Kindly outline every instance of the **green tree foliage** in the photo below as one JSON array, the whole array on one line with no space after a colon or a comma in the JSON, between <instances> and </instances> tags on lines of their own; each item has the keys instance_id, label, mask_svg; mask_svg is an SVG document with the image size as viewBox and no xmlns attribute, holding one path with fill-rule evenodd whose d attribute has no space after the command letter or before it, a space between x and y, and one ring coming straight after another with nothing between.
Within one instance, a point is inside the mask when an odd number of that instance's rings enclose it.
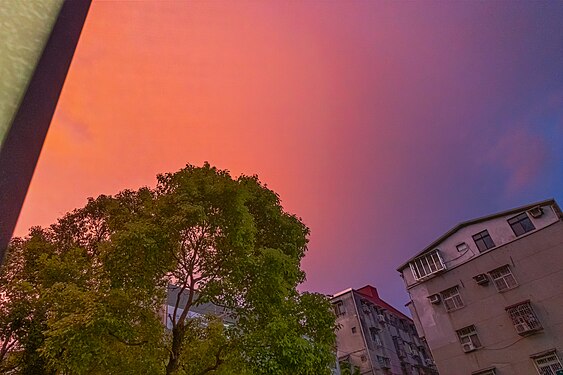
<instances>
[{"instance_id":1,"label":"green tree foliage","mask_svg":"<svg viewBox=\"0 0 563 375\"><path fill-rule=\"evenodd\" d=\"M189 165L177 172L159 175L155 189L144 188L89 200L86 206L65 215L48 229L32 228L27 238L13 240L6 264L0 272L0 372L19 374L182 374L188 375L259 374L329 374L334 358L335 323L328 300L319 294L298 292L297 287L306 277L299 264L305 253L309 231L299 218L284 211L278 195L262 184L257 177L242 176L234 180L228 173L205 164L202 168ZM207 301L226 308L237 323L228 327L215 317L193 319L188 317L189 309ZM164 317L163 307L169 285L174 285L178 292L173 312ZM162 325L168 320L171 330L165 330Z\"/></svg>"}]
</instances>

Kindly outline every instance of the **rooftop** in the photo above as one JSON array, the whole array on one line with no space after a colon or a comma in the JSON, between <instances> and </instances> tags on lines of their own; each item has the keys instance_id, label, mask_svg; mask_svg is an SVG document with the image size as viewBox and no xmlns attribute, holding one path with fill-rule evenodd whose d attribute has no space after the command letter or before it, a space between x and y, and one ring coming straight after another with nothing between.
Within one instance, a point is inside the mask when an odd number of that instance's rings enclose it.
<instances>
[{"instance_id":1,"label":"rooftop","mask_svg":"<svg viewBox=\"0 0 563 375\"><path fill-rule=\"evenodd\" d=\"M553 198L533 203L492 214L462 222L458 224L430 244L396 269L400 272L409 265L409 263L418 257L436 248L440 243L462 228L466 226L504 216L519 212L528 210L534 207L542 205L554 205L559 212L561 211Z\"/></svg>"}]
</instances>

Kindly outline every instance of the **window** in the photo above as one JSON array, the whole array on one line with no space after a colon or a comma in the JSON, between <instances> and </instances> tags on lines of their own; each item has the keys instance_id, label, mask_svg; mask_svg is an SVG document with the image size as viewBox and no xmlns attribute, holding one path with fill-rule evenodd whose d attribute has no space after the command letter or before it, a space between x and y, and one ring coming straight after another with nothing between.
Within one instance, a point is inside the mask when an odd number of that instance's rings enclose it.
<instances>
[{"instance_id":1,"label":"window","mask_svg":"<svg viewBox=\"0 0 563 375\"><path fill-rule=\"evenodd\" d=\"M535 227L526 213L525 212L518 215L508 220L508 222L514 232L516 236L519 236L535 229Z\"/></svg>"},{"instance_id":2,"label":"window","mask_svg":"<svg viewBox=\"0 0 563 375\"><path fill-rule=\"evenodd\" d=\"M464 352L469 352L477 349L482 346L478 337L476 329L474 325L469 326L456 331Z\"/></svg>"},{"instance_id":3,"label":"window","mask_svg":"<svg viewBox=\"0 0 563 375\"><path fill-rule=\"evenodd\" d=\"M356 333L357 330L356 327L352 327L351 329L352 333Z\"/></svg>"},{"instance_id":4,"label":"window","mask_svg":"<svg viewBox=\"0 0 563 375\"><path fill-rule=\"evenodd\" d=\"M456 310L464 306L463 301L460 296L458 287L456 286L443 291L441 294L445 307L448 312Z\"/></svg>"},{"instance_id":5,"label":"window","mask_svg":"<svg viewBox=\"0 0 563 375\"><path fill-rule=\"evenodd\" d=\"M378 331L378 329L374 327L370 327L370 335L372 340L376 346L382 346L381 338L380 337Z\"/></svg>"},{"instance_id":6,"label":"window","mask_svg":"<svg viewBox=\"0 0 563 375\"><path fill-rule=\"evenodd\" d=\"M490 275L494 282L496 287L499 292L514 288L519 285L511 272L509 265L504 266L496 269L489 272Z\"/></svg>"},{"instance_id":7,"label":"window","mask_svg":"<svg viewBox=\"0 0 563 375\"><path fill-rule=\"evenodd\" d=\"M366 300L362 299L361 298L361 303L362 311L366 314L370 314L371 312L370 306L368 302Z\"/></svg>"},{"instance_id":8,"label":"window","mask_svg":"<svg viewBox=\"0 0 563 375\"><path fill-rule=\"evenodd\" d=\"M422 278L435 273L446 268L440 256L438 249L431 252L424 255L416 259L410 263L411 269L416 280L418 280Z\"/></svg>"},{"instance_id":9,"label":"window","mask_svg":"<svg viewBox=\"0 0 563 375\"><path fill-rule=\"evenodd\" d=\"M343 315L345 315L345 310L343 305L343 301L337 301L337 302L333 304L333 308L334 312L337 317Z\"/></svg>"},{"instance_id":10,"label":"window","mask_svg":"<svg viewBox=\"0 0 563 375\"><path fill-rule=\"evenodd\" d=\"M469 250L469 246L464 242L457 245L456 246L457 251L461 253L464 253L468 251Z\"/></svg>"},{"instance_id":11,"label":"window","mask_svg":"<svg viewBox=\"0 0 563 375\"><path fill-rule=\"evenodd\" d=\"M527 301L511 306L507 307L506 309L518 334L523 335L542 329L542 326L537 317L529 301Z\"/></svg>"},{"instance_id":12,"label":"window","mask_svg":"<svg viewBox=\"0 0 563 375\"><path fill-rule=\"evenodd\" d=\"M390 368L390 359L386 357L378 356L377 357L377 361L380 367L385 368Z\"/></svg>"},{"instance_id":13,"label":"window","mask_svg":"<svg viewBox=\"0 0 563 375\"><path fill-rule=\"evenodd\" d=\"M489 368L481 370L474 372L472 372L472 375L497 375L496 370L493 366L493 368Z\"/></svg>"},{"instance_id":14,"label":"window","mask_svg":"<svg viewBox=\"0 0 563 375\"><path fill-rule=\"evenodd\" d=\"M495 245L487 230L485 230L472 236L474 241L480 252L483 252L494 247L495 247Z\"/></svg>"},{"instance_id":15,"label":"window","mask_svg":"<svg viewBox=\"0 0 563 375\"><path fill-rule=\"evenodd\" d=\"M556 375L558 371L563 369L563 367L554 350L551 352L540 356L534 357L534 361L538 371L539 375Z\"/></svg>"}]
</instances>

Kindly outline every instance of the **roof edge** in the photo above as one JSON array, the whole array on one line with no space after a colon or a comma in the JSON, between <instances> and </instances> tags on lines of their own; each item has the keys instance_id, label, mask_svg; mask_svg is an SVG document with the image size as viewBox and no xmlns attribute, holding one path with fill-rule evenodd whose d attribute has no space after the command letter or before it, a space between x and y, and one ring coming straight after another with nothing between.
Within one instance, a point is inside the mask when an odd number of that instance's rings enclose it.
<instances>
[{"instance_id":1,"label":"roof edge","mask_svg":"<svg viewBox=\"0 0 563 375\"><path fill-rule=\"evenodd\" d=\"M557 203L554 198L549 198L542 201L536 202L495 213L462 222L458 224L442 235L427 246L422 250L398 267L396 270L400 272L408 266L410 262L427 252L434 249L437 245L465 226L492 219L498 217L507 215L515 212L529 209L539 205L544 205L548 204L555 205L559 209Z\"/></svg>"}]
</instances>

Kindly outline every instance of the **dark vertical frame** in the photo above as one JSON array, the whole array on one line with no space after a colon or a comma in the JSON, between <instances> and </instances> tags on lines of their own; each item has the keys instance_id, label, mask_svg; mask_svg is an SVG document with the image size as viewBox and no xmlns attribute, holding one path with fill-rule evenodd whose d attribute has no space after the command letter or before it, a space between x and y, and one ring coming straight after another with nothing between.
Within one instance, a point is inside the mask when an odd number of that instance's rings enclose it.
<instances>
[{"instance_id":1,"label":"dark vertical frame","mask_svg":"<svg viewBox=\"0 0 563 375\"><path fill-rule=\"evenodd\" d=\"M65 0L25 94L9 129L0 152L0 265L2 264L15 227L48 130L73 56L92 0Z\"/></svg>"}]
</instances>

